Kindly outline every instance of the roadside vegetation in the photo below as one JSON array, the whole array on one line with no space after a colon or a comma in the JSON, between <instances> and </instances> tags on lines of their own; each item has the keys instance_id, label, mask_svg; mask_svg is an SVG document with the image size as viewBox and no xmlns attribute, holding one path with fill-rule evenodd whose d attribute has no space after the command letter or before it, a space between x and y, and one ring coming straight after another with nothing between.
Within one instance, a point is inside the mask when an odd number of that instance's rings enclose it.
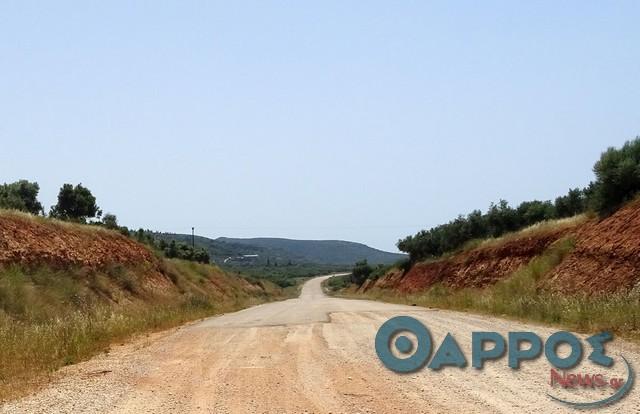
<instances>
[{"instance_id":1,"label":"roadside vegetation","mask_svg":"<svg viewBox=\"0 0 640 414\"><path fill-rule=\"evenodd\" d=\"M0 401L20 395L47 379L48 375L60 367L86 359L99 352L107 352L112 343L125 340L132 336L177 326L189 321L217 314L236 310L266 301L284 298L286 293L268 282L248 280L227 274L216 267L173 259L162 262L162 270L168 277L170 286L157 292L149 288L148 281L150 269L144 266L135 268L113 265L99 271L80 267L59 269L43 266L30 267L11 265L0 268L0 373Z\"/></svg>"},{"instance_id":2,"label":"roadside vegetation","mask_svg":"<svg viewBox=\"0 0 640 414\"><path fill-rule=\"evenodd\" d=\"M225 269L206 264L210 261L207 251L180 241L156 239L151 232L141 229L133 231L119 224L113 213L103 214L90 190L82 185L63 184L56 205L51 207L47 216L37 197L40 188L36 182L22 181L0 185L0 209L23 211L31 219L79 232L105 232L125 235L130 245L138 246L160 264L159 270L142 263L138 266L109 265L100 267L14 263L10 261L0 266L0 400L20 394L61 366L85 359L132 335L166 328L199 318L248 306L256 303L296 295L298 283L302 278L345 270L343 266L267 262L260 265ZM392 265L373 265L365 261L357 262L349 276L334 277L325 282L327 289L335 294L449 309L471 311L561 325L584 331L610 330L640 340L640 291L593 296L569 296L543 289L539 282L571 252L575 244L572 238L562 238L508 277L483 289L454 289L438 283L424 291L410 295L374 288L363 293L357 289L368 281L374 281L396 268L405 274L418 261L436 261L454 253L506 241L530 232L573 225L590 215L606 217L640 192L640 137L617 149L609 148L594 166L595 180L584 189L576 188L552 201L529 201L512 208L504 199L493 205L484 213L479 210L399 241L398 247L411 257ZM154 291L149 274L161 274L160 287ZM148 246L144 248L129 240L135 240Z\"/></svg>"},{"instance_id":3,"label":"roadside vegetation","mask_svg":"<svg viewBox=\"0 0 640 414\"><path fill-rule=\"evenodd\" d=\"M295 264L290 262L283 265L274 264L266 265L242 266L227 266L224 268L247 276L269 280L282 288L286 288L296 286L305 280L312 277L339 272L348 271L350 267L342 265L328 265L308 263Z\"/></svg>"},{"instance_id":4,"label":"roadside vegetation","mask_svg":"<svg viewBox=\"0 0 640 414\"><path fill-rule=\"evenodd\" d=\"M557 242L540 255L518 270L510 277L483 289L466 288L462 289L451 289L441 284L437 284L422 292L407 294L386 289L373 288L364 292L357 292L349 277L335 277L327 281L328 292L344 297L377 300L396 303L462 311L471 311L491 315L556 325L583 332L611 331L629 339L640 340L640 292L603 294L593 297L582 295L569 296L542 289L539 283L546 274L561 262L566 255L570 253L574 246L574 239L566 238Z\"/></svg>"},{"instance_id":5,"label":"roadside vegetation","mask_svg":"<svg viewBox=\"0 0 640 414\"><path fill-rule=\"evenodd\" d=\"M418 262L425 264L440 261L474 249L488 248L551 231L573 228L591 218L607 218L627 202L637 197L640 191L640 137L627 142L620 148L608 148L594 165L595 180L583 189L576 188L552 201L528 201L512 209L504 199L490 206L486 213L476 210L466 216L461 216L448 223L423 231L399 241L398 248L410 254L410 261L385 268L375 268L364 262L357 263L348 277L331 278L325 285L330 293L350 297L374 299L407 304L475 312L559 325L585 332L608 330L632 339L640 340L640 290L620 291L613 285L610 293L602 292L596 296L585 292L573 295L547 289L541 281L575 248L575 241L571 236L563 237L509 276L484 288L452 288L442 283L433 284L421 291L409 294L368 285L366 290L360 288L368 281L374 281L391 270L405 274Z\"/></svg>"},{"instance_id":6,"label":"roadside vegetation","mask_svg":"<svg viewBox=\"0 0 640 414\"><path fill-rule=\"evenodd\" d=\"M0 243L4 247L0 252L0 401L19 396L45 381L59 367L75 363L103 351L108 352L109 346L134 336L180 325L188 321L236 310L259 303L296 296L296 289L285 290L265 280L256 280L223 270L198 257L198 251L173 242L161 247L142 230L132 232L118 225L116 216L109 213L98 219L101 213L91 192L86 187L66 185L61 189L58 202L47 216L37 198L39 186L26 180L0 186L0 204L5 210L0 209Z\"/></svg>"},{"instance_id":7,"label":"roadside vegetation","mask_svg":"<svg viewBox=\"0 0 640 414\"><path fill-rule=\"evenodd\" d=\"M506 233L498 237L494 237L482 239L475 239L466 243L458 250L444 254L443 257L454 254L471 250L475 248L483 247L498 246L507 242L525 237L534 237L545 232L555 231L574 228L588 220L591 214L587 213L577 215L567 218L555 219L539 222L514 232Z\"/></svg>"},{"instance_id":8,"label":"roadside vegetation","mask_svg":"<svg viewBox=\"0 0 640 414\"><path fill-rule=\"evenodd\" d=\"M626 202L632 199L640 190L640 137L627 142L620 148L608 148L592 168L596 178L584 189L577 188L569 190L567 194L553 200L542 201L536 200L523 202L516 207L511 207L505 199L490 205L485 213L475 210L465 216L461 215L448 223L424 230L400 240L397 245L400 250L409 254L412 262L435 258L462 248L466 243L487 238L495 238L507 233L516 231L540 222L570 217L587 212L604 216L610 215Z\"/></svg>"},{"instance_id":9,"label":"roadside vegetation","mask_svg":"<svg viewBox=\"0 0 640 414\"><path fill-rule=\"evenodd\" d=\"M30 182L26 180L21 180L16 182L7 184L7 182L0 186L0 208L5 209L9 209L21 211L36 215L40 214L44 214L44 208L37 198L40 188L38 184Z\"/></svg>"},{"instance_id":10,"label":"roadside vegetation","mask_svg":"<svg viewBox=\"0 0 640 414\"><path fill-rule=\"evenodd\" d=\"M331 294L336 294L347 288L351 285L351 275L340 275L338 276L334 276L328 279L323 282L323 287Z\"/></svg>"},{"instance_id":11,"label":"roadside vegetation","mask_svg":"<svg viewBox=\"0 0 640 414\"><path fill-rule=\"evenodd\" d=\"M50 208L49 214L45 215L45 209L37 198L40 188L38 183L21 180L13 183L6 183L0 186L0 209L19 211L46 218L50 218L73 223L102 227L111 230L118 231L122 234L148 246L168 258L175 258L202 263L210 263L209 253L203 248L195 247L181 241L156 239L150 231L141 228L135 231L119 224L116 214L110 213L103 213L90 189L82 185L63 184L59 191L56 204Z\"/></svg>"},{"instance_id":12,"label":"roadside vegetation","mask_svg":"<svg viewBox=\"0 0 640 414\"><path fill-rule=\"evenodd\" d=\"M389 271L395 268L407 271L410 267L411 263L409 259L402 259L391 265L378 264L376 265L370 265L366 259L355 263L354 267L351 269L351 273L349 277L350 282L357 285L362 285L366 280L370 280L374 281L383 276Z\"/></svg>"},{"instance_id":13,"label":"roadside vegetation","mask_svg":"<svg viewBox=\"0 0 640 414\"><path fill-rule=\"evenodd\" d=\"M40 188L38 183L25 180L21 180L13 183L6 183L0 186L0 209L28 213L40 220L47 220L53 223L67 223L78 225L77 229L97 227L115 231L145 245L158 255L168 259L178 259L206 264L211 262L210 254L205 247L166 237L162 234L143 229L133 230L119 224L117 216L112 213L103 213L90 189L80 184L63 184L59 191L56 204L52 206L46 215L44 207L37 198ZM290 260L282 261L274 257L271 261L268 257L265 263L246 264L225 266L226 271L244 276L253 280L264 279L274 283L284 289L291 288L287 292L296 290L301 281L306 278L349 269L346 265L317 264L313 263L294 263Z\"/></svg>"}]
</instances>

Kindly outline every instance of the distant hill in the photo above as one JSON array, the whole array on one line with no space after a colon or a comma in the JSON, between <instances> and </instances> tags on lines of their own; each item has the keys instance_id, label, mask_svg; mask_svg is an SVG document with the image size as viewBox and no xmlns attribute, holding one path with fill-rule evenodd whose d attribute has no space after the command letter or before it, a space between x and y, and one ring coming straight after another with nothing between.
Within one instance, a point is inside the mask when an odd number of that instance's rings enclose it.
<instances>
[{"instance_id":1,"label":"distant hill","mask_svg":"<svg viewBox=\"0 0 640 414\"><path fill-rule=\"evenodd\" d=\"M388 252L372 248L360 243L337 240L297 240L278 238L255 238L247 239L219 238L215 241L231 245L238 245L256 247L265 252L281 253L292 259L300 261L324 264L352 264L359 260L365 259L371 264L390 264L406 257L402 254Z\"/></svg>"},{"instance_id":2,"label":"distant hill","mask_svg":"<svg viewBox=\"0 0 640 414\"><path fill-rule=\"evenodd\" d=\"M196 236L195 240L196 246L205 248L216 262L221 263L230 258L245 257L249 260L260 263L265 263L268 259L272 262L286 263L290 261L294 263L311 263L322 264L351 265L357 261L365 259L372 264L390 264L406 257L406 255L378 250L360 243L336 240L298 240L279 238L255 238L245 239L221 237L216 239ZM191 243L191 236L183 234L155 233L154 236L168 241L173 240Z\"/></svg>"}]
</instances>

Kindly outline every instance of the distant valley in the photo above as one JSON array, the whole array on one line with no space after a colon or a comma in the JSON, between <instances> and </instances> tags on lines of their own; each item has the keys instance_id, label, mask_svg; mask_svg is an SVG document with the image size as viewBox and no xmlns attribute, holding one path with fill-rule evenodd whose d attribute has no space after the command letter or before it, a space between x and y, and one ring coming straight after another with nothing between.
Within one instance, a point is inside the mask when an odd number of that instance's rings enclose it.
<instances>
[{"instance_id":1,"label":"distant valley","mask_svg":"<svg viewBox=\"0 0 640 414\"><path fill-rule=\"evenodd\" d=\"M349 266L360 260L366 260L372 264L391 264L407 257L403 254L388 252L376 249L360 243L337 240L297 240L281 238L250 238L246 239L221 237L214 239L199 236L195 236L196 247L204 248L215 262L219 264L231 263L236 264L243 262L263 265L268 263L272 265L301 264L308 263L328 265L342 265ZM173 239L177 242L191 243L191 235L168 233L153 233L153 237L169 242Z\"/></svg>"}]
</instances>

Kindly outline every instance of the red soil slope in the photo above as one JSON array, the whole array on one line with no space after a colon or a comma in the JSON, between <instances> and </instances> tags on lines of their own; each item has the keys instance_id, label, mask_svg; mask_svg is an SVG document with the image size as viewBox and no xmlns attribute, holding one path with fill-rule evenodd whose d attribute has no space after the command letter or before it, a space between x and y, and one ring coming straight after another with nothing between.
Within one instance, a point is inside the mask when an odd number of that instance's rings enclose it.
<instances>
[{"instance_id":1,"label":"red soil slope","mask_svg":"<svg viewBox=\"0 0 640 414\"><path fill-rule=\"evenodd\" d=\"M403 292L414 292L427 289L437 283L454 288L474 287L479 288L492 284L511 275L514 271L541 253L553 243L563 237L573 237L577 247L542 281L542 287L558 292L595 294L633 289L640 281L640 200L626 206L605 220L593 219L560 228L535 231L516 234L504 241L479 247L447 258L415 264L405 275L395 269L373 283L369 282L360 289L366 290L373 288L393 289Z\"/></svg>"},{"instance_id":2,"label":"red soil slope","mask_svg":"<svg viewBox=\"0 0 640 414\"><path fill-rule=\"evenodd\" d=\"M376 282L375 286L383 288L394 288L403 292L413 292L427 289L436 283L441 283L446 286L454 288L473 287L483 287L494 283L501 279L505 278L534 257L540 254L551 244L571 231L574 227L566 227L561 229L541 231L532 235L478 248L443 259L415 264L404 277L398 272L388 274Z\"/></svg>"},{"instance_id":3,"label":"red soil slope","mask_svg":"<svg viewBox=\"0 0 640 414\"><path fill-rule=\"evenodd\" d=\"M15 264L33 269L43 266L72 274L83 274L83 283L88 286L92 274L99 273L111 274L114 268L129 269L129 278L133 280L139 288L138 295L144 292L162 296L175 295L178 291L161 260L143 245L116 232L92 226L73 224L17 213L4 211L0 213L0 267ZM110 298L116 302L133 296L123 288L123 282L110 277L103 281Z\"/></svg>"},{"instance_id":4,"label":"red soil slope","mask_svg":"<svg viewBox=\"0 0 640 414\"><path fill-rule=\"evenodd\" d=\"M610 217L600 221L594 220L587 223L581 227L576 235L576 248L550 273L549 277L545 282L545 286L553 290L568 293L579 293L583 292L594 293L625 291L631 290L640 283L640 199L626 206Z\"/></svg>"},{"instance_id":5,"label":"red soil slope","mask_svg":"<svg viewBox=\"0 0 640 414\"><path fill-rule=\"evenodd\" d=\"M116 232L93 226L72 224L14 212L0 211L0 268L15 264L28 268L37 269L42 266L80 277L76 281L100 296L116 302L132 300L139 298L147 299L151 296L164 298L179 297L186 293L217 298L233 298L239 295L259 296L266 294L276 297L280 292L277 287L269 283L260 281L253 283L245 279L229 274L214 266L199 266L195 264L161 259L145 246ZM189 275L184 272L192 267Z\"/></svg>"},{"instance_id":6,"label":"red soil slope","mask_svg":"<svg viewBox=\"0 0 640 414\"><path fill-rule=\"evenodd\" d=\"M95 269L104 267L111 264L136 265L147 264L155 264L159 262L150 251L142 245L116 232L88 226L75 225L37 218L26 215L14 213L3 213L0 217L0 264L6 264L17 263L31 265L38 265L42 264L57 268L63 268L69 266L89 267Z\"/></svg>"}]
</instances>

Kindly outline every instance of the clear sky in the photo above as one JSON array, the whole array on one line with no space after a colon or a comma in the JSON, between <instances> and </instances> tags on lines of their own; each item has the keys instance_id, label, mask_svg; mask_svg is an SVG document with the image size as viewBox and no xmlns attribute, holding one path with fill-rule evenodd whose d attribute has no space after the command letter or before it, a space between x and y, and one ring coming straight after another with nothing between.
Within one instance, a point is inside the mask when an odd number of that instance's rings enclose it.
<instances>
[{"instance_id":1,"label":"clear sky","mask_svg":"<svg viewBox=\"0 0 640 414\"><path fill-rule=\"evenodd\" d=\"M39 182L47 210L62 183L82 183L92 189L104 211L116 213L122 225L185 233L194 225L198 234L211 237L273 236L312 239L347 239L394 251L397 239L503 198L515 204L527 199L549 199L592 180L592 165L606 146L617 146L640 133L640 1L561 1L441 1L255 1L101 1L18 1L0 2L0 182L24 178Z\"/></svg>"}]
</instances>

